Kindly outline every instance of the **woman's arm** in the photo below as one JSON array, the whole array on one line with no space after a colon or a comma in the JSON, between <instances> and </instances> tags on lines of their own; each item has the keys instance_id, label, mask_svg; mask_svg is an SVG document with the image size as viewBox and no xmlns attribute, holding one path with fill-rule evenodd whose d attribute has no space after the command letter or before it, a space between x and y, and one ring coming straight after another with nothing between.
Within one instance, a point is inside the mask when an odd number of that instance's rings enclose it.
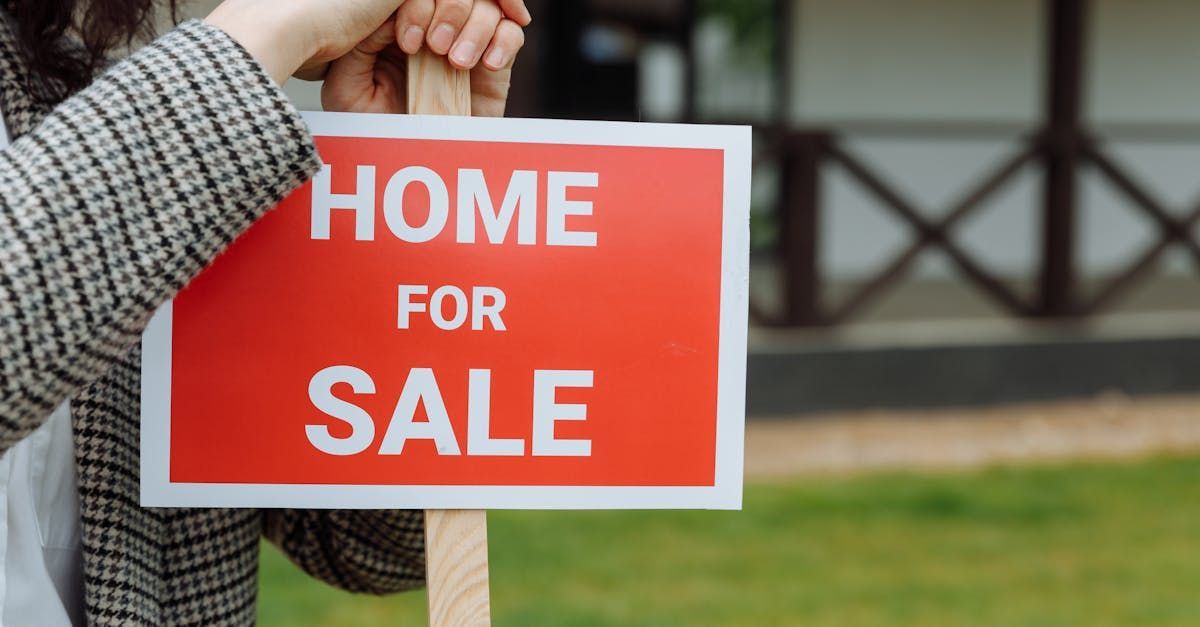
<instances>
[{"instance_id":1,"label":"woman's arm","mask_svg":"<svg viewBox=\"0 0 1200 627\"><path fill-rule=\"evenodd\" d=\"M0 154L0 451L6 450L34 429L58 405L124 355L136 341L148 315L180 289L259 216L312 175L319 163L306 126L259 63L220 29L191 21L117 65L86 89L57 107L38 127Z\"/></svg>"},{"instance_id":2,"label":"woman's arm","mask_svg":"<svg viewBox=\"0 0 1200 627\"><path fill-rule=\"evenodd\" d=\"M0 453L37 427L51 409L95 378L129 349L152 311L189 281L254 220L313 174L319 164L307 129L276 85L301 66L341 57L388 20L404 0L225 0L205 23L190 22L110 70L93 85L56 108L41 125L0 156Z\"/></svg>"}]
</instances>

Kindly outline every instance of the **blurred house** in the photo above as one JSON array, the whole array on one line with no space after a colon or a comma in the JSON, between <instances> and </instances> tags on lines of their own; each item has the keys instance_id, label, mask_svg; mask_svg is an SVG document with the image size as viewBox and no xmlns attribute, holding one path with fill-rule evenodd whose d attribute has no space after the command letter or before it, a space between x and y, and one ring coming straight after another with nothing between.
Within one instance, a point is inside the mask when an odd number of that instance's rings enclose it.
<instances>
[{"instance_id":1,"label":"blurred house","mask_svg":"<svg viewBox=\"0 0 1200 627\"><path fill-rule=\"evenodd\" d=\"M854 407L970 404L1087 395L1113 389L1135 394L1200 391L1200 247L1195 238L1200 209L1200 40L1194 34L1200 2L1175 0L530 0L535 22L515 76L509 114L520 116L754 124L756 131L751 411L770 414ZM297 83L288 87L302 107L319 108L315 86Z\"/></svg>"},{"instance_id":2,"label":"blurred house","mask_svg":"<svg viewBox=\"0 0 1200 627\"><path fill-rule=\"evenodd\" d=\"M754 342L751 358L751 410L772 413L851 407L983 403L1083 395L1107 391L1162 393L1200 390L1200 246L1194 239L1200 212L1200 42L1191 31L1200 6L1186 0L838 0L665 0L657 2L589 0L568 3L540 2L532 61L524 59L514 111L518 115L670 121L750 123L758 128L755 201Z\"/></svg>"}]
</instances>

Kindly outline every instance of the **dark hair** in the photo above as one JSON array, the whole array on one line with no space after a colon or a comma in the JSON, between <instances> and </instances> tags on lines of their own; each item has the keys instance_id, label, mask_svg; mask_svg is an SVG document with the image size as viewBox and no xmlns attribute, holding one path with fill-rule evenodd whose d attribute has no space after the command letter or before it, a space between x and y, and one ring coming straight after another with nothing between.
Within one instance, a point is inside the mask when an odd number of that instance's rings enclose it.
<instances>
[{"instance_id":1,"label":"dark hair","mask_svg":"<svg viewBox=\"0 0 1200 627\"><path fill-rule=\"evenodd\" d=\"M31 92L43 98L61 98L87 85L96 71L106 63L111 53L140 39L152 35L157 9L168 9L172 18L176 17L177 0L2 0L14 20L20 47L31 69L31 74L43 83Z\"/></svg>"}]
</instances>

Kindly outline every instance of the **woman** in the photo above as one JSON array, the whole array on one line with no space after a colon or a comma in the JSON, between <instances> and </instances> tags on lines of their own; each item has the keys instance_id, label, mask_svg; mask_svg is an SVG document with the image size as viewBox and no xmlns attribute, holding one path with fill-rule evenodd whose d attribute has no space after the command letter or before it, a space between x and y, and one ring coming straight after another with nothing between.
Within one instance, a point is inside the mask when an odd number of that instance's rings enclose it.
<instances>
[{"instance_id":1,"label":"woman","mask_svg":"<svg viewBox=\"0 0 1200 627\"><path fill-rule=\"evenodd\" d=\"M6 626L78 624L248 624L254 622L259 538L264 534L306 571L346 590L382 594L419 586L423 579L423 529L419 512L204 510L146 510L138 506L139 333L152 311L189 281L258 217L314 174L319 166L311 136L278 87L293 73L326 78L323 97L328 109L400 113L403 97L402 51L414 52L423 44L473 72L476 114L502 115L509 69L523 41L520 27L530 19L521 0L227 0L204 21L189 21L97 76L107 56L150 28L155 0L0 0L0 103L12 145L0 154L0 503L0 623Z\"/></svg>"}]
</instances>

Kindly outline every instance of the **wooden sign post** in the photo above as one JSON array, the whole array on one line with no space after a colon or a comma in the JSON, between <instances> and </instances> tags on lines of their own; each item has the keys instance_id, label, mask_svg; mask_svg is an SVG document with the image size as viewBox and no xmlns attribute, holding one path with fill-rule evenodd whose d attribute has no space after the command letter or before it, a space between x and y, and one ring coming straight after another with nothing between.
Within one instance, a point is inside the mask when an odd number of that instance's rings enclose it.
<instances>
[{"instance_id":1,"label":"wooden sign post","mask_svg":"<svg viewBox=\"0 0 1200 627\"><path fill-rule=\"evenodd\" d=\"M490 626L490 606L486 512L481 510L427 510L425 514L427 587L430 625L434 627ZM470 72L454 69L445 58L423 49L419 53L410 57L408 71L408 111L414 114L471 116Z\"/></svg>"}]
</instances>

